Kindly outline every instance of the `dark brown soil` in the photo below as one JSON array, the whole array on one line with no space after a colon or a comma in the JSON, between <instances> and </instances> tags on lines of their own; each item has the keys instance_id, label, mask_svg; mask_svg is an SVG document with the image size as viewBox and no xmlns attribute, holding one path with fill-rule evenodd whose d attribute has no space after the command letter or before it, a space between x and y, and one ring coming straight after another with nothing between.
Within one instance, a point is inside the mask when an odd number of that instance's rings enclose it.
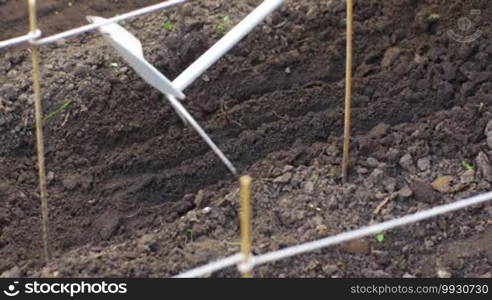
<instances>
[{"instance_id":1,"label":"dark brown soil","mask_svg":"<svg viewBox=\"0 0 492 300\"><path fill-rule=\"evenodd\" d=\"M341 1L290 1L186 91L185 105L238 167L254 177L254 252L261 253L327 236L491 190L492 156L484 129L492 117L492 49L490 41L492 4L488 1L438 1L426 0L358 1L356 8L352 169L350 183L343 185L339 182L343 120L345 45L345 4ZM33 130L29 53L25 49L0 53L0 271L6 276L127 276L146 277L169 276L238 251L238 185L194 131L184 126L160 94L141 81L97 35L87 35L42 48L44 109L47 114L70 101L68 108L45 123L47 168L49 172L51 243L56 257L47 266L42 263L39 210ZM333 277L446 276L463 277L492 276L492 206L483 205L386 233L382 244L370 238L263 266L254 271L258 277ZM186 5L184 24L179 23L175 10L137 19L123 24L141 39L148 59L172 79L224 34L222 29L236 23L260 1L238 1L208 0ZM107 16L158 1L104 1L75 1L75 7L62 9L58 1L47 1L43 24L50 33L82 24L84 15L97 14ZM1 38L22 34L24 16L15 0L0 4L0 18L6 11L9 28ZM468 43L455 42L446 32L456 28L460 17L469 17L482 34L478 40ZM432 188L432 181L448 175L452 184ZM392 199L377 215L372 212L387 196ZM164 28L164 19L170 19L176 27L171 33ZM238 276L234 269L215 274L222 277ZM471 8L482 12L470 15Z\"/></svg>"},{"instance_id":2,"label":"dark brown soil","mask_svg":"<svg viewBox=\"0 0 492 300\"><path fill-rule=\"evenodd\" d=\"M159 0L107 0L103 1L93 0L85 0L81 1L73 0L43 0L37 2L39 24L44 36L53 34L79 26L85 25L87 23L85 16L94 14L105 17L109 17L160 2ZM0 25L0 38L1 40L25 34L29 29L29 25L27 15L28 10L27 5L28 1L10 0L2 0L0 3L0 17L2 21Z\"/></svg>"}]
</instances>

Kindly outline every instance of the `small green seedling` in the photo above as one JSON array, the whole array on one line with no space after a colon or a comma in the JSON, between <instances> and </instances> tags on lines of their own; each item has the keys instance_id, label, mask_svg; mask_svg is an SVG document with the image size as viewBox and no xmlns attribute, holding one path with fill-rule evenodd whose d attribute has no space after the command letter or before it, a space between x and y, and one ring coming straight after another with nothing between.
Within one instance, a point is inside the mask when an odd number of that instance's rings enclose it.
<instances>
[{"instance_id":1,"label":"small green seedling","mask_svg":"<svg viewBox=\"0 0 492 300\"><path fill-rule=\"evenodd\" d=\"M175 30L175 26L171 21L170 19L166 19L165 23L164 21L164 26L163 26L165 30L169 32L173 32Z\"/></svg>"},{"instance_id":2,"label":"small green seedling","mask_svg":"<svg viewBox=\"0 0 492 300\"><path fill-rule=\"evenodd\" d=\"M215 28L219 33L224 34L230 29L231 23L229 16L226 16L221 19L220 19L218 24L216 24Z\"/></svg>"},{"instance_id":3,"label":"small green seedling","mask_svg":"<svg viewBox=\"0 0 492 300\"><path fill-rule=\"evenodd\" d=\"M473 166L468 163L468 162L464 160L463 162L462 160L462 165L464 169L468 171L473 170L474 170Z\"/></svg>"},{"instance_id":4,"label":"small green seedling","mask_svg":"<svg viewBox=\"0 0 492 300\"><path fill-rule=\"evenodd\" d=\"M46 122L48 121L57 115L60 114L67 109L72 102L73 101L69 101L63 104L54 111L49 114L44 118L44 122Z\"/></svg>"},{"instance_id":5,"label":"small green seedling","mask_svg":"<svg viewBox=\"0 0 492 300\"><path fill-rule=\"evenodd\" d=\"M375 236L376 241L380 243L384 242L385 238L385 235L382 233L380 233Z\"/></svg>"}]
</instances>

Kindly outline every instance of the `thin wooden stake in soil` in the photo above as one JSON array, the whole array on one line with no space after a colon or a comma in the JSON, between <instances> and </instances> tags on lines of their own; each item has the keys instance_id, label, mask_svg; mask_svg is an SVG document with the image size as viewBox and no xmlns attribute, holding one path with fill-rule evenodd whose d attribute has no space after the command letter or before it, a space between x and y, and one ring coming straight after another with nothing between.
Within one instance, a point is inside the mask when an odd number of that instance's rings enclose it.
<instances>
[{"instance_id":1,"label":"thin wooden stake in soil","mask_svg":"<svg viewBox=\"0 0 492 300\"><path fill-rule=\"evenodd\" d=\"M344 139L343 152L342 173L343 183L347 182L348 176L348 172L350 160L350 147L351 125L351 105L352 83L352 55L353 23L353 0L347 0L347 36L346 65L346 83L345 112Z\"/></svg>"},{"instance_id":2,"label":"thin wooden stake in soil","mask_svg":"<svg viewBox=\"0 0 492 300\"><path fill-rule=\"evenodd\" d=\"M251 190L252 178L249 176L242 176L240 179L241 210L240 212L241 226L241 251L243 254L243 263L247 264L251 256L251 240L252 242L251 233ZM249 272L245 272L241 274L243 278L251 278L252 274Z\"/></svg>"},{"instance_id":3,"label":"thin wooden stake in soil","mask_svg":"<svg viewBox=\"0 0 492 300\"><path fill-rule=\"evenodd\" d=\"M33 82L34 94L35 112L36 128L37 148L38 162L39 182L41 202L42 222L43 240L45 261L49 261L51 257L49 246L48 209L45 163L44 150L43 124L41 100L41 84L40 65L39 50L36 45L32 45L31 51L33 70ZM35 33L38 29L37 25L36 4L36 0L28 0L30 27L31 33Z\"/></svg>"}]
</instances>

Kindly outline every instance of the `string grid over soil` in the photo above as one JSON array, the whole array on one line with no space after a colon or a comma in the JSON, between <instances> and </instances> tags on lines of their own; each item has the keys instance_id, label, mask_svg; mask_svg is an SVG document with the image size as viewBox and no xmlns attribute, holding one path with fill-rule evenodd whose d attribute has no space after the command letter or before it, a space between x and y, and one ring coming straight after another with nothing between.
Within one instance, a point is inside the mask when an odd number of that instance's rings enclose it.
<instances>
[{"instance_id":1,"label":"string grid over soil","mask_svg":"<svg viewBox=\"0 0 492 300\"><path fill-rule=\"evenodd\" d=\"M447 1L428 0L356 1L354 26L353 139L350 183L340 184L345 62L345 4L342 0L322 1L289 1L189 89L184 104L237 166L254 177L254 253L259 254L379 222L491 190L492 175L492 152L487 142L486 125L492 118L492 61L490 1ZM32 106L31 69L28 51L21 48L0 51L0 272L5 276L120 276L153 277L169 276L239 251L239 194L237 183L193 130L185 127L160 93L151 89L96 35L88 34L42 48L44 110L47 115L70 101L63 111L45 122L47 164L49 184L51 242L55 258L47 265L43 265ZM484 205L385 233L383 242L369 238L256 268L256 277L379 277L492 276L492 206ZM182 25L175 9L123 23L143 41L146 58L172 79L185 68L261 1L205 0L185 5ZM86 1L62 8L61 1L44 1L39 20L49 34L83 24L83 15L110 16L158 1L105 1ZM0 1L2 24L1 39L23 34L24 15L15 0ZM467 16L483 36L471 43L457 43L446 33ZM220 277L239 276L232 268L215 274ZM375 215L374 210L390 196L390 200ZM469 15L472 9L481 10L481 15Z\"/></svg>"}]
</instances>

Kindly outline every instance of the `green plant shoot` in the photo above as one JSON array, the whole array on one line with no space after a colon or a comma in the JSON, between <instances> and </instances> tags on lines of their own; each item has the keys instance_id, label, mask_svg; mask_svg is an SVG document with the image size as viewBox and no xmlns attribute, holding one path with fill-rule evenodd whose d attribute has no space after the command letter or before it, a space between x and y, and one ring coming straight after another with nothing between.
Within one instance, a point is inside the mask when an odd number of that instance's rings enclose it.
<instances>
[{"instance_id":1,"label":"green plant shoot","mask_svg":"<svg viewBox=\"0 0 492 300\"><path fill-rule=\"evenodd\" d=\"M474 170L473 166L468 163L468 162L464 160L463 162L462 160L462 165L464 169L468 171L473 170Z\"/></svg>"},{"instance_id":2,"label":"green plant shoot","mask_svg":"<svg viewBox=\"0 0 492 300\"><path fill-rule=\"evenodd\" d=\"M63 104L54 111L49 114L44 118L44 122L46 122L48 121L57 115L62 113L63 111L67 109L72 102L73 101L69 101Z\"/></svg>"},{"instance_id":3,"label":"green plant shoot","mask_svg":"<svg viewBox=\"0 0 492 300\"><path fill-rule=\"evenodd\" d=\"M385 235L382 233L380 233L375 236L376 241L380 243L384 242L385 238Z\"/></svg>"},{"instance_id":4,"label":"green plant shoot","mask_svg":"<svg viewBox=\"0 0 492 300\"><path fill-rule=\"evenodd\" d=\"M168 19L167 19L164 24L164 29L169 32L173 32L175 29L175 25Z\"/></svg>"}]
</instances>

